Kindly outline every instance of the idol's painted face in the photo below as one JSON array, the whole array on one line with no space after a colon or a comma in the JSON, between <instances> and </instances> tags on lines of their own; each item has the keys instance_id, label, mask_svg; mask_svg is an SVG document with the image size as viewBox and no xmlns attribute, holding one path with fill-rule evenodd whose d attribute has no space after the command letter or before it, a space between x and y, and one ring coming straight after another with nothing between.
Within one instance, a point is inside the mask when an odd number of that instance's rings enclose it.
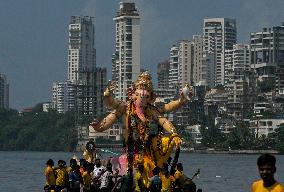
<instances>
[{"instance_id":1,"label":"idol's painted face","mask_svg":"<svg viewBox=\"0 0 284 192\"><path fill-rule=\"evenodd\" d=\"M151 97L149 91L145 89L137 89L135 92L136 98L139 105L143 107L147 105L149 102L150 104Z\"/></svg>"}]
</instances>

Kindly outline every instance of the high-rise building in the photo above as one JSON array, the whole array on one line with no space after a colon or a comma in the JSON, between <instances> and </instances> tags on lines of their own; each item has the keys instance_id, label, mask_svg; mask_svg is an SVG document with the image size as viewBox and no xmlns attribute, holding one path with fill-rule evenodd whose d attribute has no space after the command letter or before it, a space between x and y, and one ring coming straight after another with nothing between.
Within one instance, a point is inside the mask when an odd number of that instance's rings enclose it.
<instances>
[{"instance_id":1,"label":"high-rise building","mask_svg":"<svg viewBox=\"0 0 284 192\"><path fill-rule=\"evenodd\" d=\"M215 80L215 85L219 84L224 85L225 77L225 50L228 49L232 49L234 44L236 44L237 36L237 32L236 23L235 19L221 18L206 18L208 19L204 19L203 34L203 50L205 54L210 53L214 55Z\"/></svg>"},{"instance_id":2,"label":"high-rise building","mask_svg":"<svg viewBox=\"0 0 284 192\"><path fill-rule=\"evenodd\" d=\"M193 82L193 57L194 59L193 47L192 42L191 42L187 40L183 40L179 42L178 57L178 69L179 87L181 87L185 85L187 83L192 84Z\"/></svg>"},{"instance_id":3,"label":"high-rise building","mask_svg":"<svg viewBox=\"0 0 284 192\"><path fill-rule=\"evenodd\" d=\"M170 58L169 75L169 88L172 89L176 89L179 85L179 74L178 70L179 64L178 60L179 46L173 45L170 50Z\"/></svg>"},{"instance_id":4,"label":"high-rise building","mask_svg":"<svg viewBox=\"0 0 284 192\"><path fill-rule=\"evenodd\" d=\"M120 5L114 20L116 24L116 36L115 53L113 57L112 73L112 79L117 82L117 88L115 92L116 97L122 100L126 100L127 94L127 90L138 77L140 73L140 17L137 8L135 7L135 3L120 2Z\"/></svg>"},{"instance_id":5,"label":"high-rise building","mask_svg":"<svg viewBox=\"0 0 284 192\"><path fill-rule=\"evenodd\" d=\"M270 28L265 28L260 32L254 32L250 34L251 58L251 66L255 71L258 77L258 81L272 80L276 80L276 90L279 91L284 89L284 22L281 26L277 26Z\"/></svg>"},{"instance_id":6,"label":"high-rise building","mask_svg":"<svg viewBox=\"0 0 284 192\"><path fill-rule=\"evenodd\" d=\"M52 108L56 110L57 112L61 113L65 113L67 110L67 83L65 82L54 82L52 88Z\"/></svg>"},{"instance_id":7,"label":"high-rise building","mask_svg":"<svg viewBox=\"0 0 284 192\"><path fill-rule=\"evenodd\" d=\"M9 86L6 75L5 75L1 73L0 74L0 109L3 108L1 109L5 108L3 109L9 109Z\"/></svg>"},{"instance_id":8,"label":"high-rise building","mask_svg":"<svg viewBox=\"0 0 284 192\"><path fill-rule=\"evenodd\" d=\"M104 115L106 111L106 108L104 104L103 98L103 94L106 88L107 84L107 72L106 68L102 68L98 67L96 70L96 84L97 96L96 94L97 102L97 108L96 113L97 111L97 116Z\"/></svg>"},{"instance_id":9,"label":"high-rise building","mask_svg":"<svg viewBox=\"0 0 284 192\"><path fill-rule=\"evenodd\" d=\"M64 112L75 110L76 101L75 99L75 95L76 85L73 83L69 81L64 81L66 82L54 82L52 88L52 108L59 112L60 113L66 113Z\"/></svg>"},{"instance_id":10,"label":"high-rise building","mask_svg":"<svg viewBox=\"0 0 284 192\"><path fill-rule=\"evenodd\" d=\"M252 88L251 81L250 76L251 78L250 71L250 49L249 45L245 44L235 44L231 50L226 50L225 59L225 86L228 93L228 97L227 112L234 117L239 120L246 118L250 111L250 107L252 107L250 96L251 91L250 88Z\"/></svg>"},{"instance_id":11,"label":"high-rise building","mask_svg":"<svg viewBox=\"0 0 284 192\"><path fill-rule=\"evenodd\" d=\"M170 61L170 80L169 78L171 88L178 85L180 87L184 86L187 82L191 85L202 85L206 84L207 80L208 70L211 69L206 66L209 62L205 61L203 57L203 42L202 37L198 35L194 35L191 41L187 40L183 40L178 42L177 46L175 45L171 48L170 53L171 56Z\"/></svg>"},{"instance_id":12,"label":"high-rise building","mask_svg":"<svg viewBox=\"0 0 284 192\"><path fill-rule=\"evenodd\" d=\"M95 58L96 60L95 52L95 33L94 29L93 18L88 16L72 16L69 26L69 36L68 59L68 80L73 83L77 83L83 79L84 79L84 71L88 71L90 72L94 71L95 67Z\"/></svg>"},{"instance_id":13,"label":"high-rise building","mask_svg":"<svg viewBox=\"0 0 284 192\"><path fill-rule=\"evenodd\" d=\"M158 85L158 89L168 89L169 85L169 66L170 64L169 60L165 60L167 61L160 62L157 67L157 73Z\"/></svg>"},{"instance_id":14,"label":"high-rise building","mask_svg":"<svg viewBox=\"0 0 284 192\"><path fill-rule=\"evenodd\" d=\"M95 31L94 27L93 18L88 16L72 16L69 26L69 36L68 59L68 82L67 84L71 83L68 90L68 110L74 109L76 112L76 116L78 119L82 115L96 115L96 101L95 78L96 59L95 40Z\"/></svg>"},{"instance_id":15,"label":"high-rise building","mask_svg":"<svg viewBox=\"0 0 284 192\"><path fill-rule=\"evenodd\" d=\"M194 55L193 60L193 83L194 85L199 84L204 84L205 81L206 83L206 77L205 79L203 75L205 72L206 68L204 67L203 58L203 38L199 35L194 35L192 41L192 48L193 46L192 54ZM204 83L201 83L202 82Z\"/></svg>"},{"instance_id":16,"label":"high-rise building","mask_svg":"<svg viewBox=\"0 0 284 192\"><path fill-rule=\"evenodd\" d=\"M211 88L213 88L215 85L215 57L213 53L203 53L202 58L202 81L198 82L196 82L196 85L205 85Z\"/></svg>"},{"instance_id":17,"label":"high-rise building","mask_svg":"<svg viewBox=\"0 0 284 192\"><path fill-rule=\"evenodd\" d=\"M234 44L233 49L225 50L225 80L224 85L226 86L236 79L244 79L245 73L249 71L250 71L250 49L249 45L245 44Z\"/></svg>"}]
</instances>

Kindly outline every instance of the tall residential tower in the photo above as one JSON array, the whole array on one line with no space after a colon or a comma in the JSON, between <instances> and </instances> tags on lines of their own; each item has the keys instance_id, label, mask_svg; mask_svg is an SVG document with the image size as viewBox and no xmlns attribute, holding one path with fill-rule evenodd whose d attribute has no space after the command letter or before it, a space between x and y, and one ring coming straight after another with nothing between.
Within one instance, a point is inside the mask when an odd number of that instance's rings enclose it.
<instances>
[{"instance_id":1,"label":"tall residential tower","mask_svg":"<svg viewBox=\"0 0 284 192\"><path fill-rule=\"evenodd\" d=\"M0 109L4 108L5 109L9 109L9 84L8 84L6 75L2 74L1 72L0 74Z\"/></svg>"},{"instance_id":2,"label":"tall residential tower","mask_svg":"<svg viewBox=\"0 0 284 192\"><path fill-rule=\"evenodd\" d=\"M276 80L276 90L279 91L284 90L284 22L281 26L277 26L270 28L265 28L260 32L255 32L250 34L251 56L251 66L255 71L257 75L259 81L273 80L272 81Z\"/></svg>"},{"instance_id":3,"label":"tall residential tower","mask_svg":"<svg viewBox=\"0 0 284 192\"><path fill-rule=\"evenodd\" d=\"M68 59L68 82L75 86L70 86L71 90L67 90L69 99L68 97L67 101L71 102L67 104L70 106L74 106L78 119L80 115L91 115L95 116L96 112L96 101L95 78L96 61L95 48L95 31L94 27L93 18L88 16L72 16L69 26L69 36Z\"/></svg>"},{"instance_id":4,"label":"tall residential tower","mask_svg":"<svg viewBox=\"0 0 284 192\"><path fill-rule=\"evenodd\" d=\"M208 19L204 19L203 34L203 51L206 53L212 54L214 55L215 81L215 85L219 84L224 85L225 77L225 50L228 49L233 49L233 45L236 44L237 36L237 32L236 23L235 19L221 18L206 18Z\"/></svg>"},{"instance_id":5,"label":"tall residential tower","mask_svg":"<svg viewBox=\"0 0 284 192\"><path fill-rule=\"evenodd\" d=\"M69 36L68 59L68 78L71 82L76 83L84 79L84 75L83 72L88 71L94 71L95 67L95 61L96 57L95 54L95 33L94 29L93 18L88 16L72 16L69 26Z\"/></svg>"},{"instance_id":6,"label":"tall residential tower","mask_svg":"<svg viewBox=\"0 0 284 192\"><path fill-rule=\"evenodd\" d=\"M117 98L122 100L126 100L127 90L138 77L140 73L140 17L137 8L135 7L135 3L120 2L120 5L116 15L113 20L116 22L116 36L115 53L113 58L112 73L112 79L117 82L117 88L115 94Z\"/></svg>"}]
</instances>

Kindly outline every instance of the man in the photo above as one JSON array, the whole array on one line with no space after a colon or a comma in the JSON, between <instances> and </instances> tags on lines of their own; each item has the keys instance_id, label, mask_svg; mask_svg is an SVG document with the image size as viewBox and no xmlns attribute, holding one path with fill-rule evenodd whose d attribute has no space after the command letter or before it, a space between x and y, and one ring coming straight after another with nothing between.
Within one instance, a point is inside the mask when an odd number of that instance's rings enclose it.
<instances>
[{"instance_id":1,"label":"man","mask_svg":"<svg viewBox=\"0 0 284 192\"><path fill-rule=\"evenodd\" d=\"M86 161L84 161L81 163L82 173L83 171L82 176L82 184L83 192L91 192L91 183L92 179L91 174L93 168L90 169L90 163ZM81 173L81 170L80 171Z\"/></svg>"},{"instance_id":2,"label":"man","mask_svg":"<svg viewBox=\"0 0 284 192\"><path fill-rule=\"evenodd\" d=\"M93 172L93 182L95 190L97 190L98 191L100 187L101 183L101 177L106 170L106 169L103 165L102 167L101 161L98 157L95 161L95 164Z\"/></svg>"},{"instance_id":3,"label":"man","mask_svg":"<svg viewBox=\"0 0 284 192\"><path fill-rule=\"evenodd\" d=\"M66 184L67 184L66 180L68 180L68 173L67 173L65 165L64 167L64 162L63 160L59 160L58 163L58 167L55 171L56 177L56 191L60 191L67 187Z\"/></svg>"},{"instance_id":4,"label":"man","mask_svg":"<svg viewBox=\"0 0 284 192\"><path fill-rule=\"evenodd\" d=\"M110 163L109 162L106 166L106 171L102 174L101 179L101 183L100 188L101 192L110 192L113 188L114 185L112 179L113 174L112 171L112 164Z\"/></svg>"},{"instance_id":5,"label":"man","mask_svg":"<svg viewBox=\"0 0 284 192\"><path fill-rule=\"evenodd\" d=\"M162 190L160 191L165 192L169 192L173 191L173 185L175 180L173 176L169 173L167 164L163 166L161 177L162 183Z\"/></svg>"},{"instance_id":6,"label":"man","mask_svg":"<svg viewBox=\"0 0 284 192\"><path fill-rule=\"evenodd\" d=\"M269 154L264 154L260 156L257 161L258 168L261 179L262 180L255 181L252 185L252 192L284 192L284 187L274 179L274 175L276 171L276 165L275 167L276 162L276 158L273 156Z\"/></svg>"},{"instance_id":7,"label":"man","mask_svg":"<svg viewBox=\"0 0 284 192\"><path fill-rule=\"evenodd\" d=\"M185 179L185 177L183 173L183 167L182 163L178 163L176 167L177 169L174 175L175 183L174 192L180 192L182 191L182 187L184 183Z\"/></svg>"},{"instance_id":8,"label":"man","mask_svg":"<svg viewBox=\"0 0 284 192\"><path fill-rule=\"evenodd\" d=\"M69 173L69 191L72 192L80 192L80 185L82 182L82 176L81 176L79 168L80 168L78 164L77 166L77 161L75 159L71 159L70 161L70 165L71 169Z\"/></svg>"},{"instance_id":9,"label":"man","mask_svg":"<svg viewBox=\"0 0 284 192\"><path fill-rule=\"evenodd\" d=\"M50 159L46 162L46 166L47 166L45 170L46 181L45 190L51 191L49 190L55 190L56 179L55 175L54 166L53 168L54 164L54 161L51 159Z\"/></svg>"},{"instance_id":10,"label":"man","mask_svg":"<svg viewBox=\"0 0 284 192\"><path fill-rule=\"evenodd\" d=\"M162 182L160 176L159 177L160 169L157 167L155 167L152 172L153 174L153 178L152 176L150 180L150 184L149 186L150 192L161 192L162 184Z\"/></svg>"}]
</instances>

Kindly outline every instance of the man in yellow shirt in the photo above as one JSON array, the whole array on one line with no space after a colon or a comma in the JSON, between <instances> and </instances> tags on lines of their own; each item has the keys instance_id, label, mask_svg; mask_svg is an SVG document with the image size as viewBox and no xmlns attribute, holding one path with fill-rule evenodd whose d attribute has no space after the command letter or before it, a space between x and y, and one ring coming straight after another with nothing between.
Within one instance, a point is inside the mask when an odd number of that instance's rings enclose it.
<instances>
[{"instance_id":1,"label":"man in yellow shirt","mask_svg":"<svg viewBox=\"0 0 284 192\"><path fill-rule=\"evenodd\" d=\"M92 170L91 166L93 166L93 165L86 161L82 163L83 172L82 177L83 181L82 185L83 183L83 192L91 192L91 185L92 179L91 174Z\"/></svg>"},{"instance_id":2,"label":"man in yellow shirt","mask_svg":"<svg viewBox=\"0 0 284 192\"><path fill-rule=\"evenodd\" d=\"M185 179L185 177L183 173L183 167L182 163L178 163L176 167L177 170L176 171L174 175L175 183L174 192L180 192L182 191L182 187L184 183Z\"/></svg>"},{"instance_id":3,"label":"man in yellow shirt","mask_svg":"<svg viewBox=\"0 0 284 192\"><path fill-rule=\"evenodd\" d=\"M68 174L66 170L66 167L64 166L64 162L63 160L59 160L58 163L58 168L55 169L56 179L56 191L60 191L67 187L66 185L68 180Z\"/></svg>"},{"instance_id":4,"label":"man in yellow shirt","mask_svg":"<svg viewBox=\"0 0 284 192\"><path fill-rule=\"evenodd\" d=\"M261 179L261 180L256 181L252 184L251 191L252 192L284 192L284 187L274 179L274 175L276 171L276 158L272 155L268 154L264 154L260 156L257 161L258 168Z\"/></svg>"},{"instance_id":5,"label":"man in yellow shirt","mask_svg":"<svg viewBox=\"0 0 284 192\"><path fill-rule=\"evenodd\" d=\"M161 177L162 183L162 190L160 191L165 192L171 192L173 191L173 187L174 181L175 180L173 176L171 175L170 174L168 170L168 167L164 167L162 171Z\"/></svg>"},{"instance_id":6,"label":"man in yellow shirt","mask_svg":"<svg viewBox=\"0 0 284 192\"><path fill-rule=\"evenodd\" d=\"M45 189L51 190L55 190L56 179L54 169L53 170L54 163L52 159L49 159L46 163L47 166L45 170L46 182Z\"/></svg>"}]
</instances>

